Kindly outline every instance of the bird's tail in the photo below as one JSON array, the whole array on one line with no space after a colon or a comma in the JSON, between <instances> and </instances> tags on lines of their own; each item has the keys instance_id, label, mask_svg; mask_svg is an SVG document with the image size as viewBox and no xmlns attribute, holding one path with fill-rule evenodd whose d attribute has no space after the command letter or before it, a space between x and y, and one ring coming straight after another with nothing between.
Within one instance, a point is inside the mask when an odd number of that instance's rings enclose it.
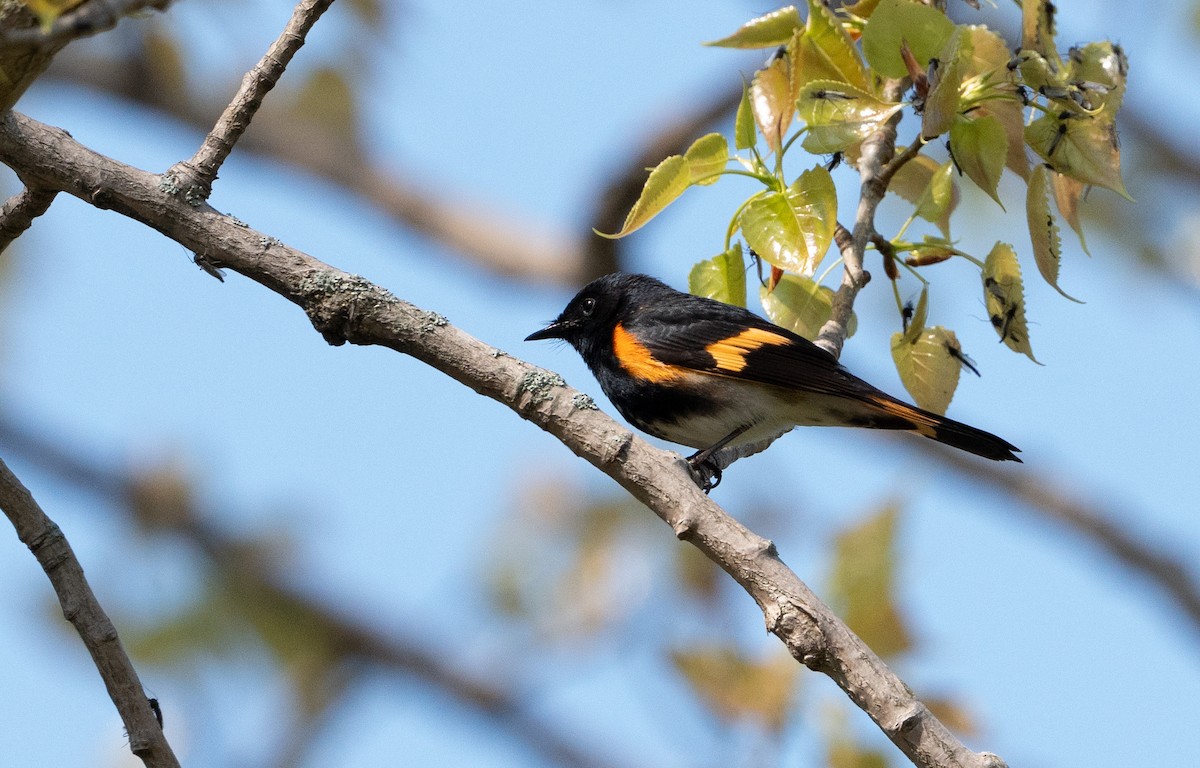
<instances>
[{"instance_id":1,"label":"bird's tail","mask_svg":"<svg viewBox=\"0 0 1200 768\"><path fill-rule=\"evenodd\" d=\"M881 428L913 430L924 436L955 448L992 460L1022 462L1014 453L1020 450L1000 437L968 425L899 401L881 394L868 398L872 405L882 410L887 417L872 425Z\"/></svg>"}]
</instances>

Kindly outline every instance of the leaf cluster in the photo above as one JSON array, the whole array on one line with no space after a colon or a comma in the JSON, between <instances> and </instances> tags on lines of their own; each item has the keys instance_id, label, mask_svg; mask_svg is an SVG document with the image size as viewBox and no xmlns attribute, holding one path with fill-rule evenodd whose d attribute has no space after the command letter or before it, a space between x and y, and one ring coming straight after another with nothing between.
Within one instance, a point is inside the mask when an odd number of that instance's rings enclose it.
<instances>
[{"instance_id":1,"label":"leaf cluster","mask_svg":"<svg viewBox=\"0 0 1200 768\"><path fill-rule=\"evenodd\" d=\"M1067 298L1058 284L1061 256L1060 219L1076 232L1086 251L1078 210L1087 188L1100 185L1128 197L1121 179L1115 117L1123 99L1128 65L1121 47L1109 42L1089 43L1060 56L1054 42L1054 5L1047 0L1022 0L1022 40L1014 52L997 33L981 25L955 24L939 8L911 0L866 0L834 9L817 0L807 0L806 7L789 6L753 19L712 46L775 49L767 61L744 86L730 141L717 132L700 138L682 155L670 156L654 168L620 230L607 237L624 237L639 229L691 187L708 185L727 175L752 179L758 188L733 212L721 252L693 266L688 285L694 293L745 306L747 258L759 267L761 304L768 318L811 339L831 317L834 291L823 283L841 259L824 264L838 227L838 191L831 172L841 163L858 167L864 140L910 116L920 123L910 148L894 152L878 180L912 208L906 223L891 238L871 234L893 288L901 329L892 338L892 354L903 383L920 406L942 413L949 406L963 366L978 373L949 328L927 325L929 306L926 267L957 258L978 268L983 301L1000 343L1035 360L1027 331L1024 286L1015 248L999 241L983 259L961 250L951 235L951 219L960 198L960 179L964 177L1003 207L998 188L1005 168L1025 183L1029 246L1041 277ZM917 307L901 300L900 280L906 276L918 281L922 289ZM810 157L796 173L784 162L798 147ZM906 233L919 218L937 230L913 240ZM937 143L946 147L945 160L934 159L926 150Z\"/></svg>"}]
</instances>

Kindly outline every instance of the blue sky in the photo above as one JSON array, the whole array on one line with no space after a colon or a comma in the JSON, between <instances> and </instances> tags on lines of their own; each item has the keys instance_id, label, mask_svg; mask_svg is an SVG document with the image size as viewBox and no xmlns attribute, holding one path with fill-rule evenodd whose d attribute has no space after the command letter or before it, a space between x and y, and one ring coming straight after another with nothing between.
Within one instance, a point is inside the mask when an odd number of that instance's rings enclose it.
<instances>
[{"instance_id":1,"label":"blue sky","mask_svg":"<svg viewBox=\"0 0 1200 768\"><path fill-rule=\"evenodd\" d=\"M600 492L612 486L549 437L423 365L385 350L326 346L298 309L234 274L221 284L195 269L184 249L127 220L64 197L13 250L10 279L1 298L0 405L107 462L135 466L174 454L196 475L201 493L233 531L288 529L311 589L384 626L419 625L457 654L487 656L488 642L462 639L462 612L481 605L477 583L496 530L524 481L550 477ZM829 533L891 498L902 502L900 591L925 650L898 670L919 689L953 692L966 699L984 729L971 746L998 752L1012 765L1111 766L1172 764L1200 749L1193 702L1200 680L1196 634L1150 589L1060 528L1038 522L891 440L815 428L788 435L765 454L733 467L715 497L736 516L767 496L778 511L758 531L776 540L786 562L819 590L829 567ZM467 5L412 2L394 20L402 34L385 49L344 50L337 4L296 60L298 69L352 54L373 62L363 107L379 158L453 193L503 203L514 216L581 232L592 197L651 124L753 71L757 56L699 47L763 9L720 3ZM949 415L999 433L1022 448L1028 470L1053 478L1070 492L1135 514L1129 525L1189 563L1200 553L1195 437L1200 411L1194 396L1200 335L1194 291L1171 289L1095 229L1089 258L1066 236L1061 285L1087 304L1065 302L1025 264L1033 346L1043 368L997 345L965 264L936 270L931 321L952 326L985 376L964 378ZM522 344L521 338L558 312L571 291L528 287L476 271L319 180L234 151L211 202L267 233L437 312L488 343L555 370L608 406L581 362L564 346ZM0 670L0 751L18 764L126 765L119 722L76 639L49 628L45 578L13 535L0 542ZM560 658L548 659L532 706L634 764L691 765L709 760L716 736L700 730L673 741L654 709L676 689L635 651L597 651L585 673ZM478 719L460 718L418 687L382 680L356 692L354 714L333 724L314 764L366 765L406 756L413 765L530 766L531 757ZM188 766L254 765L287 697L251 658L204 665L185 682L144 674L168 712L169 734ZM101 597L152 615L190 587L187 553L139 542L112 512L18 459L4 456L70 538ZM84 90L45 83L18 108L127 163L158 171L195 151L197 132ZM1115 36L1133 59L1129 102L1140 107L1175 93L1172 73L1196 57L1193 39L1134 4L1092 2L1060 7L1063 43ZM750 189L734 183L692 192L633 239L634 266L683 288L692 262L718 252L730 210ZM853 370L892 393L903 394L886 346L896 323L892 298L880 279L860 299L859 330L842 359ZM980 195L968 194L955 226L962 248L981 255L999 238L1027 249L1019 185L1007 178L1008 215ZM203 49L200 72L228 72L228 90L281 29L289 6L273 2L248 12L232 41ZM1161 207L1164 237L1196 200L1157 198L1158 190L1127 174L1137 205ZM742 626L715 628L748 643L769 643L748 597ZM184 4L171 11L197 28L221 27L215 12ZM787 739L780 762L809 764L812 738ZM646 546L662 550L680 546L661 525ZM880 217L881 232L895 231L904 213L892 205ZM849 189L852 172L843 168L834 179Z\"/></svg>"}]
</instances>

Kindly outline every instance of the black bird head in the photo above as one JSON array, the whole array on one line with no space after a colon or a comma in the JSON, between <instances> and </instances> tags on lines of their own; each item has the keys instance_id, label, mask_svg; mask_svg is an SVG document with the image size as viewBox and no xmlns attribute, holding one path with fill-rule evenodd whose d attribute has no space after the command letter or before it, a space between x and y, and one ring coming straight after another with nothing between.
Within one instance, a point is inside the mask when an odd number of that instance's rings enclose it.
<instances>
[{"instance_id":1,"label":"black bird head","mask_svg":"<svg viewBox=\"0 0 1200 768\"><path fill-rule=\"evenodd\" d=\"M597 279L580 290L555 320L544 328L529 335L525 340L560 339L567 341L587 359L591 350L587 348L594 340L610 338L613 327L632 307L651 302L656 298L675 293L668 286L654 278L639 274L611 274Z\"/></svg>"}]
</instances>

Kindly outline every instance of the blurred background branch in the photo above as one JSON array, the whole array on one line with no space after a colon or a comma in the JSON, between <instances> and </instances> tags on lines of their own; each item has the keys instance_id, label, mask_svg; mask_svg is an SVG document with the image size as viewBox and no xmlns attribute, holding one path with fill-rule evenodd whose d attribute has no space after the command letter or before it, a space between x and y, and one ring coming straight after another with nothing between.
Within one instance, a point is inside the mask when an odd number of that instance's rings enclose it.
<instances>
[{"instance_id":1,"label":"blurred background branch","mask_svg":"<svg viewBox=\"0 0 1200 768\"><path fill-rule=\"evenodd\" d=\"M293 729L297 742L285 754L302 755L318 734L312 725L331 715L348 690L380 670L413 678L461 706L493 720L529 750L552 764L582 768L614 768L538 719L524 706L521 687L503 658L485 663L486 675L475 674L451 664L452 657L441 655L396 631L367 626L293 587L294 576L280 569L269 542L228 536L207 521L221 516L218 512L196 509L191 479L166 466L138 474L102 463L47 439L0 415L0 445L35 466L125 512L141 531L154 536L175 537L202 553L209 581L221 583L238 598L246 614L220 618L246 623L270 646L272 624L283 624L294 637L289 643L293 652L322 655L304 664L314 679L297 678L309 689L296 692L308 704L298 709L306 714ZM162 649L167 643L161 632L143 628L134 647ZM280 663L290 663L282 649ZM296 764L289 756L280 765Z\"/></svg>"}]
</instances>

